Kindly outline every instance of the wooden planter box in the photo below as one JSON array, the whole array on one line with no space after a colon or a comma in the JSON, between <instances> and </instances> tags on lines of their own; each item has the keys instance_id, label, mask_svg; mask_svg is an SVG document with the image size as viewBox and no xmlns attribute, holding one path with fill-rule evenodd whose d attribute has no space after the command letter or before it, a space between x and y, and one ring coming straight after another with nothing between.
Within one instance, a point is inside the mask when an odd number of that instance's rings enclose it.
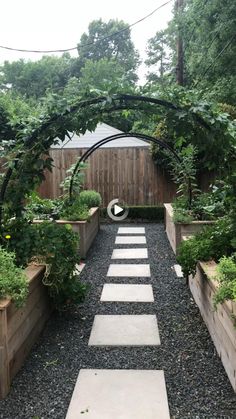
<instances>
[{"instance_id":1,"label":"wooden planter box","mask_svg":"<svg viewBox=\"0 0 236 419\"><path fill-rule=\"evenodd\" d=\"M31 265L25 269L29 282L29 293L25 305L18 309L10 299L4 299L0 300L0 399L5 398L10 389L10 385L15 375L21 367L31 348L44 328L44 326L50 315L51 311L50 301L48 296L46 287L42 284L42 280L45 268L44 266L39 266Z\"/></svg>"},{"instance_id":2,"label":"wooden planter box","mask_svg":"<svg viewBox=\"0 0 236 419\"><path fill-rule=\"evenodd\" d=\"M79 247L80 258L85 258L99 230L100 226L100 218L99 207L89 209L90 215L90 219L87 221L75 221L57 220L56 222L59 224L70 224L74 232L79 233L80 238Z\"/></svg>"},{"instance_id":3,"label":"wooden planter box","mask_svg":"<svg viewBox=\"0 0 236 419\"><path fill-rule=\"evenodd\" d=\"M168 203L164 205L164 216L165 228L168 239L173 250L176 255L178 252L178 248L180 244L184 237L188 237L194 235L202 230L206 225L210 225L215 223L215 221L193 221L190 223L173 223L173 209L172 204Z\"/></svg>"},{"instance_id":4,"label":"wooden planter box","mask_svg":"<svg viewBox=\"0 0 236 419\"><path fill-rule=\"evenodd\" d=\"M213 279L216 275L216 262L198 262L195 278L190 276L189 281L190 289L194 299L199 308L204 321L207 327L226 372L234 390L236 393L236 302L229 300L217 306L217 310L214 310L213 305L213 297L219 285L217 281Z\"/></svg>"}]
</instances>

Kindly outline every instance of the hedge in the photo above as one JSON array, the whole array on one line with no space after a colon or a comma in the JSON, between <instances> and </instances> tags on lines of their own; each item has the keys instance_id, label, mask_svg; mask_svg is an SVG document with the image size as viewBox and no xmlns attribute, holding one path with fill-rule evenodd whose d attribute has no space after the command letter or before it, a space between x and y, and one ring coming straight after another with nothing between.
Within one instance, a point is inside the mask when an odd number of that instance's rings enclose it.
<instances>
[{"instance_id":1,"label":"hedge","mask_svg":"<svg viewBox=\"0 0 236 419\"><path fill-rule=\"evenodd\" d=\"M140 219L144 220L162 222L164 219L164 208L159 206L129 206L129 213L127 219ZM99 211L101 211L101 218L109 218L107 214L107 208L103 208Z\"/></svg>"}]
</instances>

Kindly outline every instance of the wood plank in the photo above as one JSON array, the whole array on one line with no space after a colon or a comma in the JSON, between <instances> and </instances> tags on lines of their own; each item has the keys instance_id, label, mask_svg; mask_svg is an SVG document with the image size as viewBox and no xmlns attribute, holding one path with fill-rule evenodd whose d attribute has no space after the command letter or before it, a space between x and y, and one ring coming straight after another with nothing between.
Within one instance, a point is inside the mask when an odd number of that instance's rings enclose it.
<instances>
[{"instance_id":1,"label":"wood plank","mask_svg":"<svg viewBox=\"0 0 236 419\"><path fill-rule=\"evenodd\" d=\"M10 378L9 365L8 343L7 320L7 313L6 309L0 311L0 399L3 399L8 394L10 387Z\"/></svg>"}]
</instances>

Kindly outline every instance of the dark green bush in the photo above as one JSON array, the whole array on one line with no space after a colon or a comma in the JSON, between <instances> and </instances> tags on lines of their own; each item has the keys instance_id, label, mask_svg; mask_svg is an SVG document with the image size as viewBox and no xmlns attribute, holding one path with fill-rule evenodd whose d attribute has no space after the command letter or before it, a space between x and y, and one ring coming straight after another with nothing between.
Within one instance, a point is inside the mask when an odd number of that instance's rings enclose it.
<instances>
[{"instance_id":1,"label":"dark green bush","mask_svg":"<svg viewBox=\"0 0 236 419\"><path fill-rule=\"evenodd\" d=\"M65 220L72 221L85 221L89 219L89 209L87 205L81 204L79 196L78 198L76 198L71 201L69 200L65 201L62 211L60 213L60 218Z\"/></svg>"},{"instance_id":2,"label":"dark green bush","mask_svg":"<svg viewBox=\"0 0 236 419\"><path fill-rule=\"evenodd\" d=\"M217 267L217 278L220 283L220 285L214 296L214 304L215 308L218 304L230 299L236 301L236 254L232 255L234 256L229 257L225 257L221 258Z\"/></svg>"},{"instance_id":3,"label":"dark green bush","mask_svg":"<svg viewBox=\"0 0 236 419\"><path fill-rule=\"evenodd\" d=\"M164 219L164 208L159 206L128 206L129 210L128 219L139 219L151 221L162 222ZM102 208L101 211L101 216L102 218L106 218L108 217L106 208Z\"/></svg>"},{"instance_id":4,"label":"dark green bush","mask_svg":"<svg viewBox=\"0 0 236 419\"><path fill-rule=\"evenodd\" d=\"M81 204L82 205L86 206L89 208L95 207L99 207L101 204L102 200L101 195L97 192L93 190L85 190L81 192L80 191L79 200Z\"/></svg>"},{"instance_id":5,"label":"dark green bush","mask_svg":"<svg viewBox=\"0 0 236 419\"><path fill-rule=\"evenodd\" d=\"M7 230L11 237L7 244L10 249L15 251L16 255L16 259L18 266L27 265L32 259L47 265L46 275L43 282L49 287L49 293L56 307L69 303L78 303L83 299L85 292L85 288L81 283L78 276L74 274L76 269L76 265L80 260L78 251L79 235L73 232L70 225L62 226L55 223L46 221L40 224L30 224L24 219L12 221Z\"/></svg>"},{"instance_id":6,"label":"dark green bush","mask_svg":"<svg viewBox=\"0 0 236 419\"><path fill-rule=\"evenodd\" d=\"M230 256L234 250L232 241L234 236L231 218L225 217L218 220L214 225L205 227L203 231L186 241L184 241L180 244L179 253L177 260L182 267L183 272L186 277L191 274L195 275L196 265L199 260L204 261L212 259L217 261L224 256Z\"/></svg>"},{"instance_id":7,"label":"dark green bush","mask_svg":"<svg viewBox=\"0 0 236 419\"><path fill-rule=\"evenodd\" d=\"M25 274L23 269L16 266L15 261L15 254L4 249L0 246L0 299L2 298L11 297L15 304L18 306L22 305L26 299L28 292L28 287L27 278Z\"/></svg>"}]
</instances>

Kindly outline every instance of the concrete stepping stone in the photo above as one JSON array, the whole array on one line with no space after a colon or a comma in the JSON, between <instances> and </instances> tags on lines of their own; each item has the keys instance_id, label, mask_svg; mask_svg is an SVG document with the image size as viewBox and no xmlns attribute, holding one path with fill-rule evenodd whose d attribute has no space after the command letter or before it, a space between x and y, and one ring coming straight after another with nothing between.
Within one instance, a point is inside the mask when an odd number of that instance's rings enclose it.
<instances>
[{"instance_id":1,"label":"concrete stepping stone","mask_svg":"<svg viewBox=\"0 0 236 419\"><path fill-rule=\"evenodd\" d=\"M146 244L146 237L144 236L117 236L115 240L115 244Z\"/></svg>"},{"instance_id":2,"label":"concrete stepping stone","mask_svg":"<svg viewBox=\"0 0 236 419\"><path fill-rule=\"evenodd\" d=\"M132 249L128 248L129 249L117 249L113 250L112 257L110 258L115 259L147 259L148 257L148 255L147 248L136 248Z\"/></svg>"},{"instance_id":3,"label":"concrete stepping stone","mask_svg":"<svg viewBox=\"0 0 236 419\"><path fill-rule=\"evenodd\" d=\"M117 234L145 234L145 228L143 227L120 227Z\"/></svg>"},{"instance_id":4,"label":"concrete stepping stone","mask_svg":"<svg viewBox=\"0 0 236 419\"><path fill-rule=\"evenodd\" d=\"M110 264L109 268L108 269L107 276L112 277L150 277L150 265L148 264Z\"/></svg>"},{"instance_id":5,"label":"concrete stepping stone","mask_svg":"<svg viewBox=\"0 0 236 419\"><path fill-rule=\"evenodd\" d=\"M174 269L176 273L177 277L182 278L183 278L183 274L181 266L182 265L176 264L174 265Z\"/></svg>"},{"instance_id":6,"label":"concrete stepping stone","mask_svg":"<svg viewBox=\"0 0 236 419\"><path fill-rule=\"evenodd\" d=\"M141 284L104 284L101 296L100 301L109 302L107 301L116 302L154 302L153 290L151 285Z\"/></svg>"},{"instance_id":7,"label":"concrete stepping stone","mask_svg":"<svg viewBox=\"0 0 236 419\"><path fill-rule=\"evenodd\" d=\"M81 369L79 373L67 414L66 419L77 419L81 418L92 419L170 419L166 389L164 374L163 370L129 370Z\"/></svg>"},{"instance_id":8,"label":"concrete stepping stone","mask_svg":"<svg viewBox=\"0 0 236 419\"><path fill-rule=\"evenodd\" d=\"M156 315L95 315L94 321L88 345L91 346L156 346L160 345L160 339Z\"/></svg>"}]
</instances>

